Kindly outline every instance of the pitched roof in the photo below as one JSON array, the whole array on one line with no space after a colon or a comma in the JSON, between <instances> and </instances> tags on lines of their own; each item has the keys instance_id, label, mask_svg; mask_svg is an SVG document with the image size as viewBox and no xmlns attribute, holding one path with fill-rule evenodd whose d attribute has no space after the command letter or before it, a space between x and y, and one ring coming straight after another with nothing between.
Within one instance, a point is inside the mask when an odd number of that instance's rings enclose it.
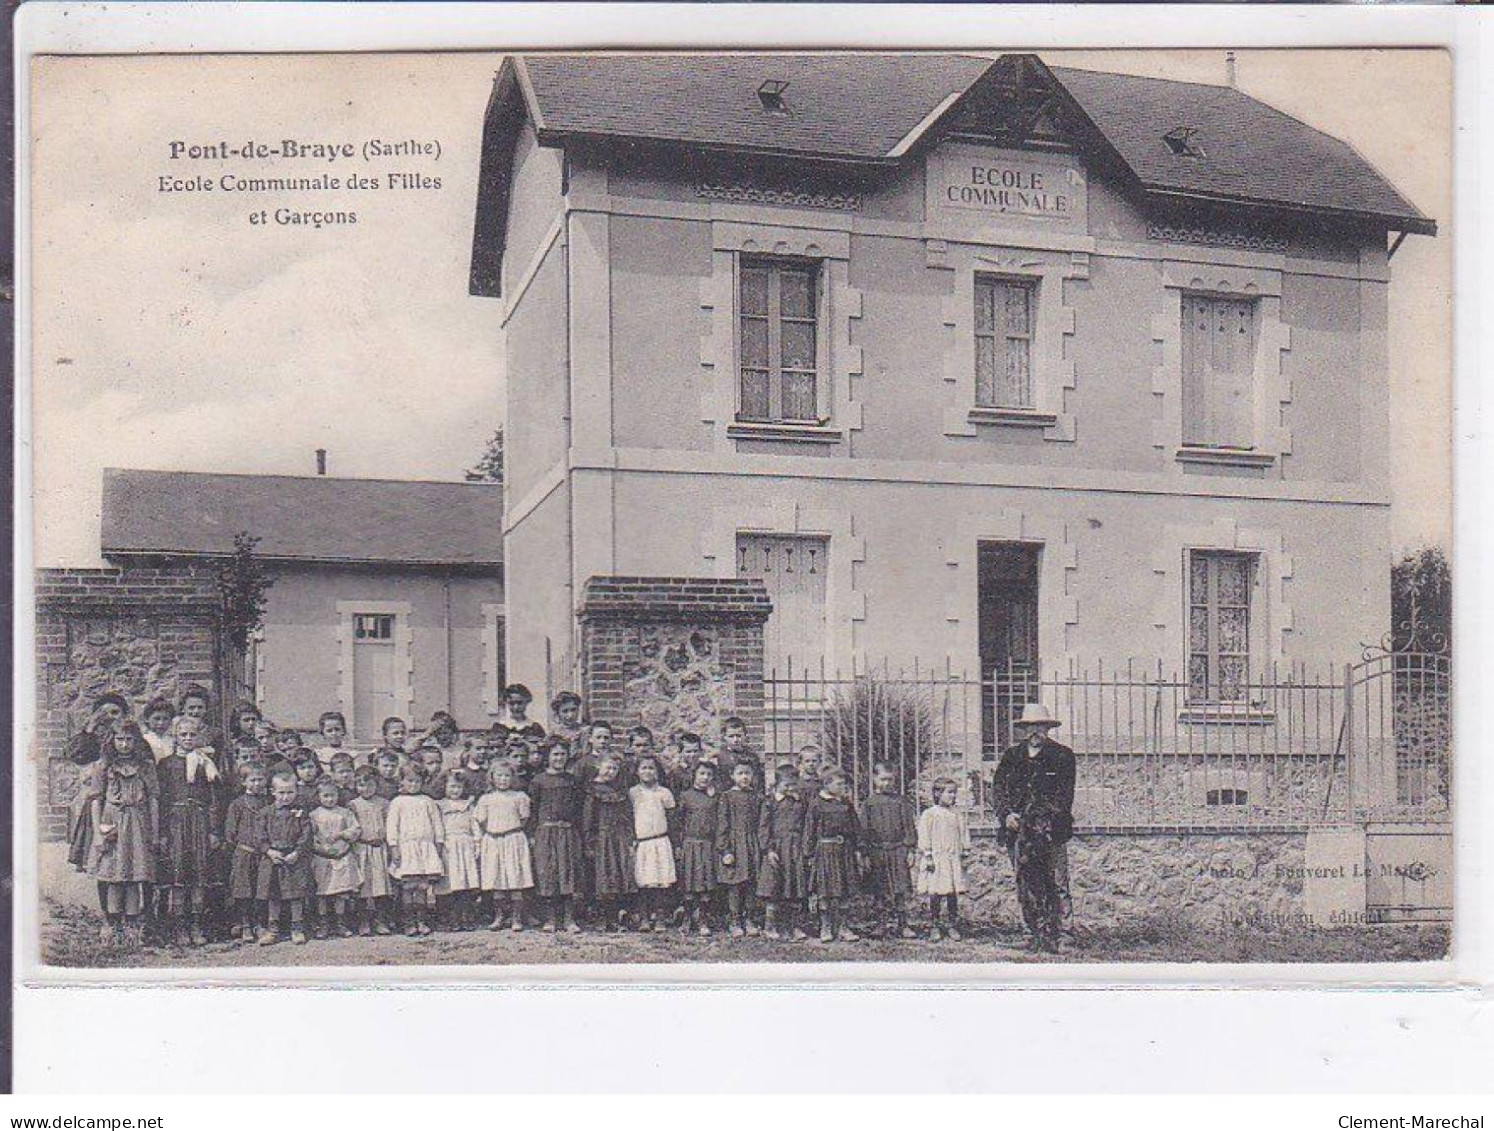
<instances>
[{"instance_id":1,"label":"pitched roof","mask_svg":"<svg viewBox=\"0 0 1494 1131\"><path fill-rule=\"evenodd\" d=\"M1435 226L1349 145L1231 87L1057 67L1050 71L1148 189L1329 210L1377 217L1414 230ZM1179 128L1189 130L1200 155L1180 158L1162 141L1163 135Z\"/></svg>"},{"instance_id":2,"label":"pitched roof","mask_svg":"<svg viewBox=\"0 0 1494 1131\"><path fill-rule=\"evenodd\" d=\"M1350 146L1233 88L1068 68L1047 68L1035 54L1006 54L995 60L956 53L814 53L531 54L507 57L497 77L485 122L470 288L473 294L499 295L515 139L527 118L542 144L559 147L572 140L615 140L883 166L911 159L944 129L981 113L976 95L1000 101L1033 77L1074 110L1081 144L1099 161L1144 193L1344 216L1384 225L1387 230L1434 234L1437 227ZM781 110L765 107L758 88L768 82L787 83ZM1175 154L1163 137L1179 129L1190 131L1197 154Z\"/></svg>"},{"instance_id":3,"label":"pitched roof","mask_svg":"<svg viewBox=\"0 0 1494 1131\"><path fill-rule=\"evenodd\" d=\"M231 554L235 534L242 531L260 538L255 553L272 560L414 565L499 565L502 561L503 491L497 484L221 474L123 469L104 470L101 548L105 555L169 554L195 556Z\"/></svg>"},{"instance_id":4,"label":"pitched roof","mask_svg":"<svg viewBox=\"0 0 1494 1131\"><path fill-rule=\"evenodd\" d=\"M520 57L540 120L540 137L570 135L627 137L806 155L881 160L943 100L964 91L991 66L991 59L959 55L898 53L791 54L781 53L533 55ZM784 113L768 113L758 96L758 87L771 79L787 83Z\"/></svg>"}]
</instances>

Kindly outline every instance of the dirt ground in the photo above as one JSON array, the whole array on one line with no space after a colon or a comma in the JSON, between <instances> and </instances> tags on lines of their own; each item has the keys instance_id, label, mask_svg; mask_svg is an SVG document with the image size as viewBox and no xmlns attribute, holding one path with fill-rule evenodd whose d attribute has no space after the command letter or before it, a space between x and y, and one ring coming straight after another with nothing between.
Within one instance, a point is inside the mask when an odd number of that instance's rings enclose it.
<instances>
[{"instance_id":1,"label":"dirt ground","mask_svg":"<svg viewBox=\"0 0 1494 1131\"><path fill-rule=\"evenodd\" d=\"M1235 962L1399 962L1435 960L1448 955L1449 931L1444 925L1360 926L1328 930L1299 927L1204 930L1162 916L1110 929L1072 925L1057 956L1033 953L1016 923L972 923L961 942L865 938L860 942L775 941L757 937L682 937L678 932L605 934L592 930L578 935L504 931L440 932L419 940L400 935L311 941L300 947L284 941L268 947L239 943L211 943L203 948L130 948L99 942L97 913L52 905L43 910L42 957L50 965L78 968L330 967L347 966L597 964L893 962L952 963Z\"/></svg>"}]
</instances>

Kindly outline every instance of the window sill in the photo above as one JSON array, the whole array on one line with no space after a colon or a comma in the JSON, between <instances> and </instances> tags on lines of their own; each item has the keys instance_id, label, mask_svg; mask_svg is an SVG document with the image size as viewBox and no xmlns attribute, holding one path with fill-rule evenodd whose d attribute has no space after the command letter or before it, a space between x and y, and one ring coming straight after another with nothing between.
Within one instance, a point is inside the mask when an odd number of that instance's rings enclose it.
<instances>
[{"instance_id":1,"label":"window sill","mask_svg":"<svg viewBox=\"0 0 1494 1131\"><path fill-rule=\"evenodd\" d=\"M1241 704L1200 704L1184 706L1178 713L1178 722L1186 724L1247 725L1271 725L1277 720L1275 711L1264 706Z\"/></svg>"},{"instance_id":2,"label":"window sill","mask_svg":"<svg viewBox=\"0 0 1494 1131\"><path fill-rule=\"evenodd\" d=\"M840 442L843 438L843 430L826 424L801 424L754 422L737 420L728 425L727 434L729 438L739 440L784 440L793 442L831 444Z\"/></svg>"},{"instance_id":3,"label":"window sill","mask_svg":"<svg viewBox=\"0 0 1494 1131\"><path fill-rule=\"evenodd\" d=\"M1056 414L1027 409L976 406L969 410L968 417L971 423L1023 427L1048 428L1057 426L1058 418Z\"/></svg>"},{"instance_id":4,"label":"window sill","mask_svg":"<svg viewBox=\"0 0 1494 1131\"><path fill-rule=\"evenodd\" d=\"M1184 446L1176 449L1175 458L1179 463L1191 463L1205 465L1258 469L1272 466L1276 461L1276 456L1248 449L1230 448L1216 448Z\"/></svg>"}]
</instances>

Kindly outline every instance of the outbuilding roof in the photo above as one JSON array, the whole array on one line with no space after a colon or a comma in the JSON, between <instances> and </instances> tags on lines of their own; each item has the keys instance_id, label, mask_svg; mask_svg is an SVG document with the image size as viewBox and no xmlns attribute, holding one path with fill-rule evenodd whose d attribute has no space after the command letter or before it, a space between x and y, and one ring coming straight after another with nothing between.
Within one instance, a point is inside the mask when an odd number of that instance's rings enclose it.
<instances>
[{"instance_id":1,"label":"outbuilding roof","mask_svg":"<svg viewBox=\"0 0 1494 1131\"><path fill-rule=\"evenodd\" d=\"M1385 225L1386 230L1433 234L1436 226L1349 145L1233 88L1063 67L1049 68L1032 54L1006 54L997 59L946 53L776 53L562 54L540 53L506 57L489 104L473 268L473 292L497 293L493 277L504 243L509 169L516 133L527 119L543 145L562 146L571 141L627 141L877 166L905 162L954 123L969 127L970 114L1019 83L1044 85L1104 162L1146 193L1338 215ZM764 85L782 90L781 106L763 98ZM1168 145L1168 134L1187 137L1186 153Z\"/></svg>"},{"instance_id":2,"label":"outbuilding roof","mask_svg":"<svg viewBox=\"0 0 1494 1131\"><path fill-rule=\"evenodd\" d=\"M103 480L101 549L106 556L215 556L233 553L235 534L245 532L260 539L254 551L267 560L357 564L495 566L502 563L503 490L498 484L105 469Z\"/></svg>"}]
</instances>

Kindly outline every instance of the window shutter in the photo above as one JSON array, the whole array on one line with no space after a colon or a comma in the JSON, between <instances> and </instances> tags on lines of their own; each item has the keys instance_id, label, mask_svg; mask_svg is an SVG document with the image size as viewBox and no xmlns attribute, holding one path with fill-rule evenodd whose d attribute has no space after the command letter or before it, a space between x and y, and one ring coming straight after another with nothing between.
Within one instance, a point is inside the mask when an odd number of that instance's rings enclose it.
<instances>
[{"instance_id":1,"label":"window shutter","mask_svg":"<svg viewBox=\"0 0 1494 1131\"><path fill-rule=\"evenodd\" d=\"M1255 310L1253 301L1184 294L1182 302L1182 367L1183 443L1190 445L1216 447L1249 448L1254 447L1254 374Z\"/></svg>"}]
</instances>

